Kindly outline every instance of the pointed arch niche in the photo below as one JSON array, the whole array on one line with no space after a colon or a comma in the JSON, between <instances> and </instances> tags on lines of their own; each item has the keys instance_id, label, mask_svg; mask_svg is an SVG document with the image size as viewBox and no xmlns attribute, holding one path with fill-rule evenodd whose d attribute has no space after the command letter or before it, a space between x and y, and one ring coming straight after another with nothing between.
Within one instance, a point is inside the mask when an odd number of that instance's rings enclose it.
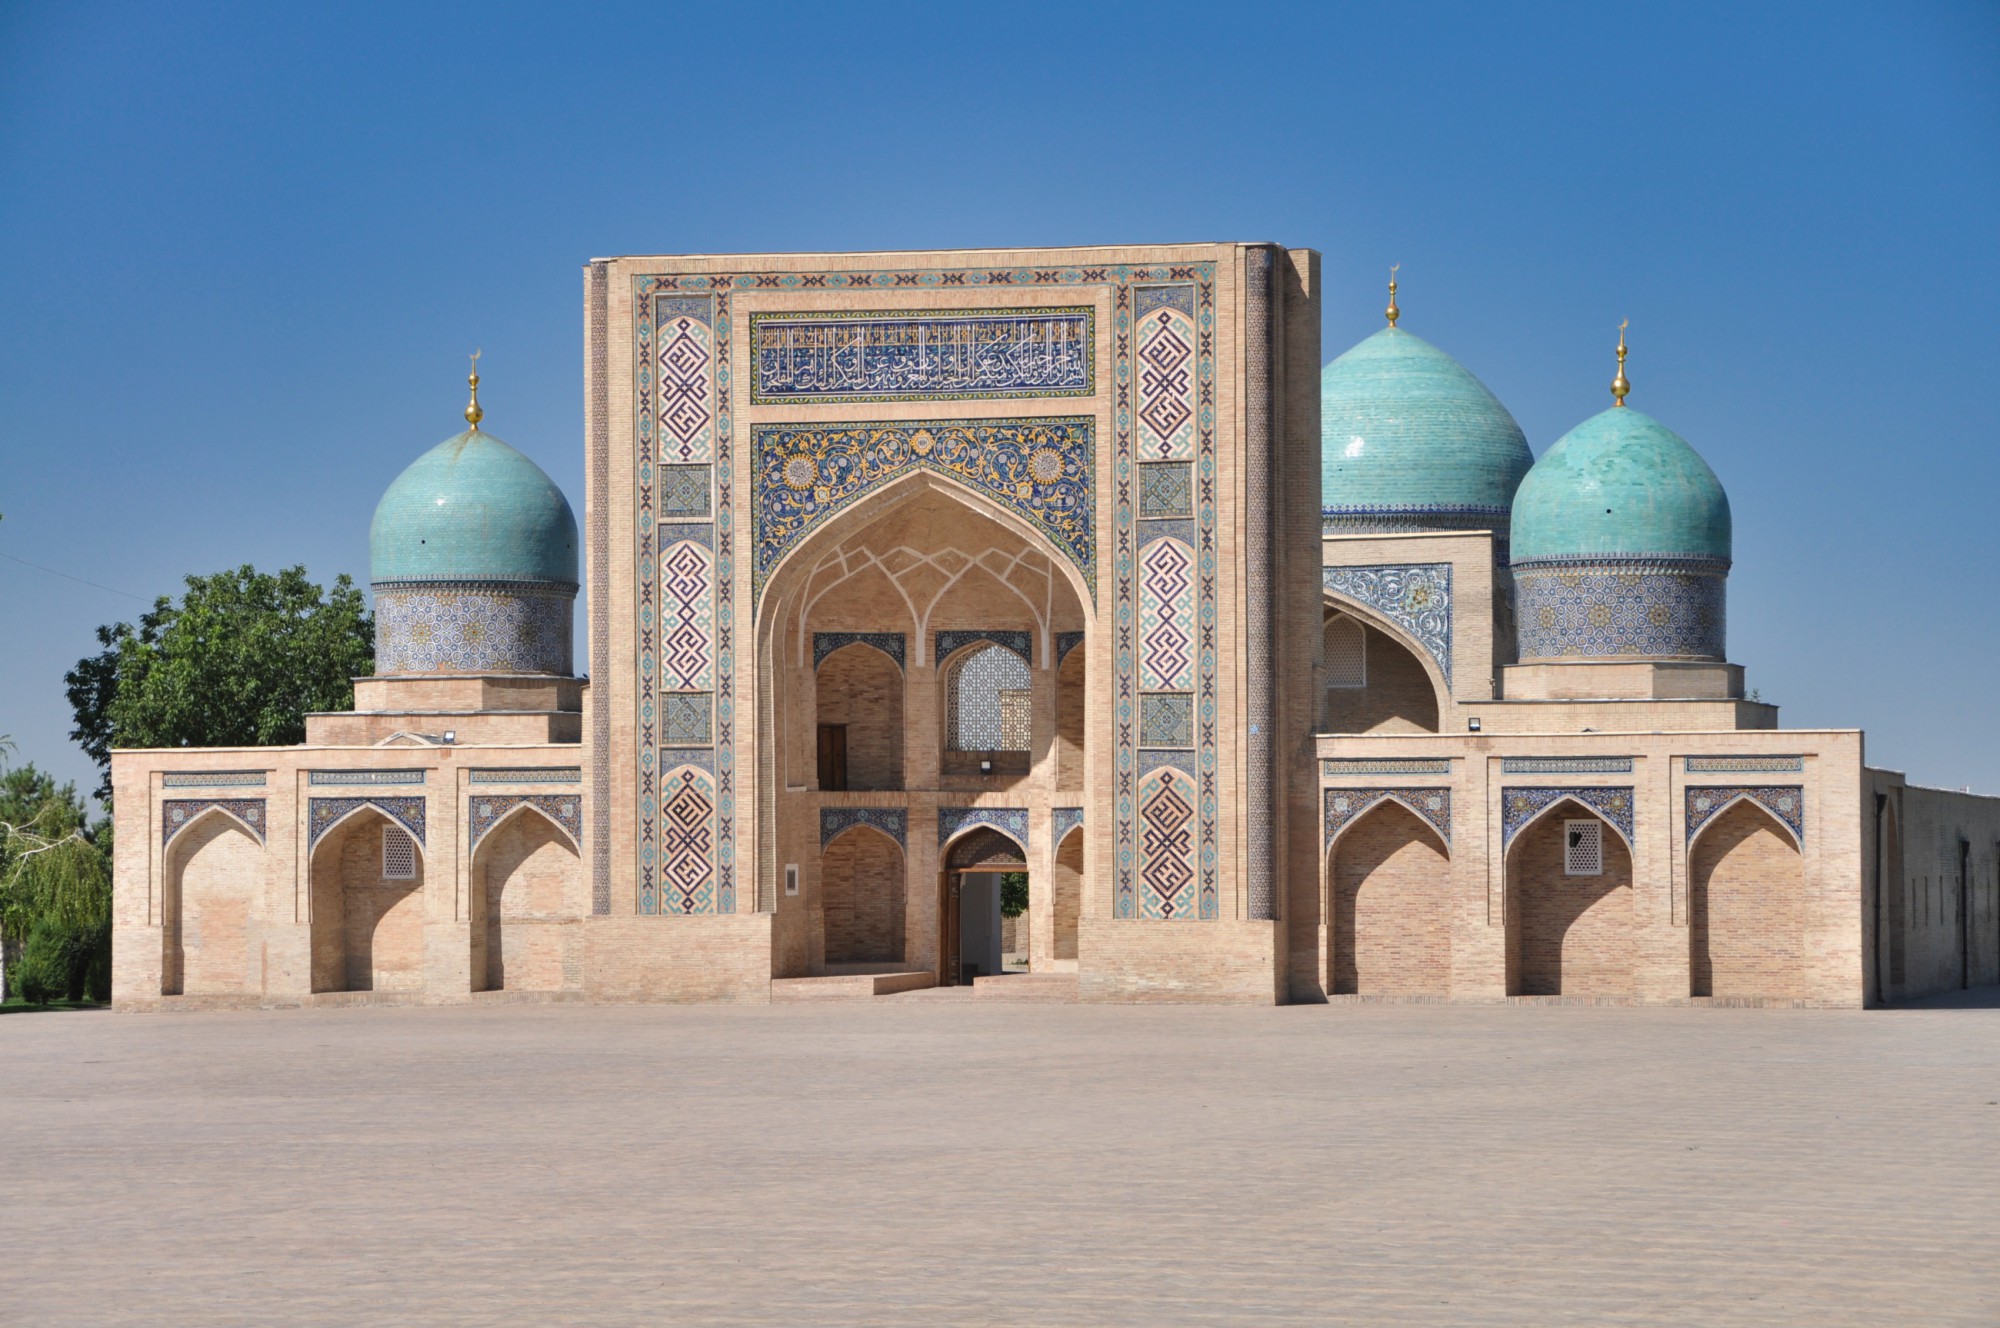
<instances>
[{"instance_id":1,"label":"pointed arch niche","mask_svg":"<svg viewBox=\"0 0 2000 1328\"><path fill-rule=\"evenodd\" d=\"M1696 997L1735 998L1794 997L1809 986L1804 953L1806 916L1803 858L1792 828L1751 797L1739 796L1701 825L1688 849L1690 993Z\"/></svg>"},{"instance_id":2,"label":"pointed arch niche","mask_svg":"<svg viewBox=\"0 0 2000 1328\"><path fill-rule=\"evenodd\" d=\"M1506 896L1507 991L1509 995L1631 996L1634 992L1636 941L1632 851L1623 829L1574 796L1558 796L1515 832L1505 854ZM1577 872L1568 835L1594 824L1599 855L1596 872Z\"/></svg>"},{"instance_id":3,"label":"pointed arch niche","mask_svg":"<svg viewBox=\"0 0 2000 1328\"><path fill-rule=\"evenodd\" d=\"M573 927L584 911L584 886L579 849L569 829L540 804L542 800L576 802L576 795L476 797L469 891L472 983L475 990L556 991L564 988L565 961L580 963L580 936ZM488 827L478 824L478 803L509 804Z\"/></svg>"},{"instance_id":4,"label":"pointed arch niche","mask_svg":"<svg viewBox=\"0 0 2000 1328\"><path fill-rule=\"evenodd\" d=\"M309 856L312 989L316 992L353 991L418 992L424 988L423 940L424 890L428 867L422 842L373 804L362 804L318 834Z\"/></svg>"},{"instance_id":5,"label":"pointed arch niche","mask_svg":"<svg viewBox=\"0 0 2000 1328\"><path fill-rule=\"evenodd\" d=\"M168 826L162 880L163 955L162 995L254 994L262 990L261 938L264 853L261 832L263 802L234 804L216 802L191 812L183 823Z\"/></svg>"},{"instance_id":6,"label":"pointed arch niche","mask_svg":"<svg viewBox=\"0 0 2000 1328\"><path fill-rule=\"evenodd\" d=\"M1412 790L1374 795L1373 805L1337 829L1327 850L1327 990L1329 994L1446 996L1450 992L1452 931L1450 850L1435 825L1416 814L1404 799L1442 791Z\"/></svg>"},{"instance_id":7,"label":"pointed arch niche","mask_svg":"<svg viewBox=\"0 0 2000 1328\"><path fill-rule=\"evenodd\" d=\"M1439 733L1440 716L1449 701L1449 689L1433 660L1411 640L1360 606L1329 594L1324 599L1322 635L1323 682L1319 710L1319 732L1342 734L1385 733Z\"/></svg>"}]
</instances>

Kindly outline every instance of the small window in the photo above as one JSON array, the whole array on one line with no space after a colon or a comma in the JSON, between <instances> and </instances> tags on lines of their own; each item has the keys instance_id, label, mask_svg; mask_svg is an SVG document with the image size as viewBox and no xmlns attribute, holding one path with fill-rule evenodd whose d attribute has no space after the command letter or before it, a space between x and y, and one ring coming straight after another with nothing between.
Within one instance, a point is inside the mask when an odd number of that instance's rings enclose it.
<instances>
[{"instance_id":1,"label":"small window","mask_svg":"<svg viewBox=\"0 0 2000 1328\"><path fill-rule=\"evenodd\" d=\"M1366 687L1366 631L1362 624L1353 618L1343 614L1334 617L1325 627L1324 644L1326 687L1330 689L1355 689Z\"/></svg>"},{"instance_id":2,"label":"small window","mask_svg":"<svg viewBox=\"0 0 2000 1328\"><path fill-rule=\"evenodd\" d=\"M1595 820L1568 820L1564 822L1565 874L1572 876L1597 876L1602 874L1602 823Z\"/></svg>"},{"instance_id":3,"label":"small window","mask_svg":"<svg viewBox=\"0 0 2000 1328\"><path fill-rule=\"evenodd\" d=\"M800 870L798 864L787 864L785 868L785 883L784 894L789 897L796 897L799 893Z\"/></svg>"},{"instance_id":4,"label":"small window","mask_svg":"<svg viewBox=\"0 0 2000 1328\"><path fill-rule=\"evenodd\" d=\"M397 826L384 826L382 842L383 863L382 874L384 879L395 880L410 880L415 878L416 853L413 840L407 832Z\"/></svg>"},{"instance_id":5,"label":"small window","mask_svg":"<svg viewBox=\"0 0 2000 1328\"><path fill-rule=\"evenodd\" d=\"M952 672L948 686L947 748L958 751L1029 751L1031 744L1032 690L1028 665L1010 649L992 643L963 657Z\"/></svg>"}]
</instances>

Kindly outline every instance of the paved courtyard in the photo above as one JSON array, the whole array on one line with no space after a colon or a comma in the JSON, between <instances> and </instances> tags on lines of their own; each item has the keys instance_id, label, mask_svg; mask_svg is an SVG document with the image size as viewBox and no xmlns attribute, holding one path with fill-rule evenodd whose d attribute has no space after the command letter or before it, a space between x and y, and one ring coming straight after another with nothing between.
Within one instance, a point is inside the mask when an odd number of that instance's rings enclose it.
<instances>
[{"instance_id":1,"label":"paved courtyard","mask_svg":"<svg viewBox=\"0 0 2000 1328\"><path fill-rule=\"evenodd\" d=\"M2000 1008L1848 1012L1544 1007L1110 1008L884 1001L872 1005L729 1008L456 1007L130 1016L86 1011L0 1017L0 1321L9 1324L1413 1324L1990 1325L2000 1322Z\"/></svg>"}]
</instances>

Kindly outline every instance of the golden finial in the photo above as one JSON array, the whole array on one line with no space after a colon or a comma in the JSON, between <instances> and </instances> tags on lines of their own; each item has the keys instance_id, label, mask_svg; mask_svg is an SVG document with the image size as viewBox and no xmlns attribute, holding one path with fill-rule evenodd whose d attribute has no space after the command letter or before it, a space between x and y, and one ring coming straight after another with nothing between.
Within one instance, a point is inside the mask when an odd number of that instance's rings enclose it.
<instances>
[{"instance_id":1,"label":"golden finial","mask_svg":"<svg viewBox=\"0 0 2000 1328\"><path fill-rule=\"evenodd\" d=\"M1401 314L1396 302L1396 294L1398 287L1396 280L1396 274L1400 266L1399 264L1392 264L1388 286L1389 294L1389 303L1385 311L1389 326L1394 329Z\"/></svg>"},{"instance_id":2,"label":"golden finial","mask_svg":"<svg viewBox=\"0 0 2000 1328\"><path fill-rule=\"evenodd\" d=\"M1618 368L1616 376L1611 385L1611 391L1617 407L1625 407L1625 399L1630 389L1630 384L1626 376L1624 366L1627 354L1625 342L1625 331L1629 324L1629 319L1621 320L1617 353Z\"/></svg>"},{"instance_id":3,"label":"golden finial","mask_svg":"<svg viewBox=\"0 0 2000 1328\"><path fill-rule=\"evenodd\" d=\"M476 432L483 417L483 411L477 400L477 392L480 380L477 370L477 362L483 352L476 349L470 357L471 367L468 382L471 395L464 414L470 426L470 430Z\"/></svg>"}]
</instances>

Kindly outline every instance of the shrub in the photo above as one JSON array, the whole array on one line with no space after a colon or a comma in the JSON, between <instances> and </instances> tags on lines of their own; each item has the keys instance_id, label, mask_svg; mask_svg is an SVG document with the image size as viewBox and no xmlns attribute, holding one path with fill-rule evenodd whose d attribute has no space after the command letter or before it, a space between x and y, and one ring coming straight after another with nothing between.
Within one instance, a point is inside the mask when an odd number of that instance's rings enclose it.
<instances>
[{"instance_id":1,"label":"shrub","mask_svg":"<svg viewBox=\"0 0 2000 1328\"><path fill-rule=\"evenodd\" d=\"M36 922L12 971L14 994L31 1003L43 1006L58 998L72 1001L109 999L110 939L109 926L76 925L49 918Z\"/></svg>"}]
</instances>

